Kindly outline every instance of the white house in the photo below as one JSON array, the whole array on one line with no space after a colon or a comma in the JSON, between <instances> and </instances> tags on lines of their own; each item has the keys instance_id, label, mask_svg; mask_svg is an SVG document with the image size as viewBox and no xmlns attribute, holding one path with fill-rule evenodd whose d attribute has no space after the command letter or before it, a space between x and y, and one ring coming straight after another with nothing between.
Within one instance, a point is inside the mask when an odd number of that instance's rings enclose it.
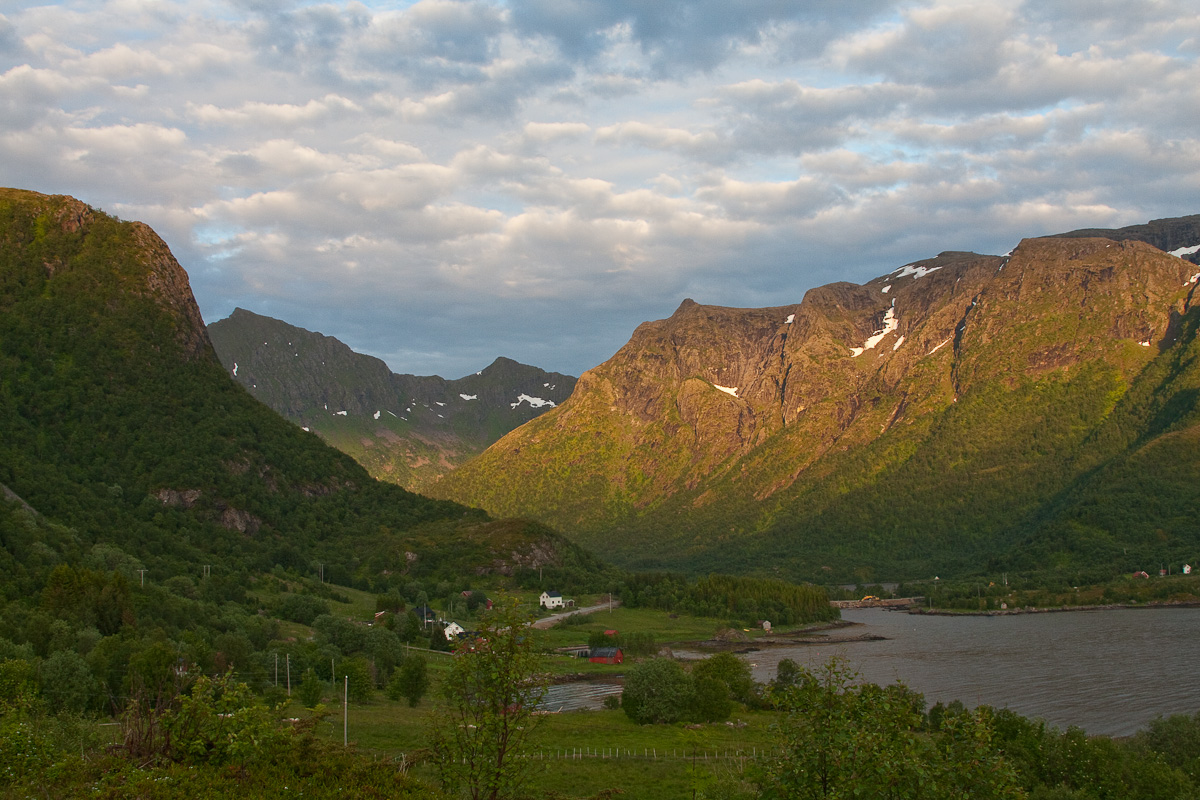
<instances>
[{"instance_id":1,"label":"white house","mask_svg":"<svg viewBox=\"0 0 1200 800\"><path fill-rule=\"evenodd\" d=\"M465 632L465 630L461 625L456 622L451 621L446 624L444 628L444 635L448 641L452 640L461 634Z\"/></svg>"},{"instance_id":2,"label":"white house","mask_svg":"<svg viewBox=\"0 0 1200 800\"><path fill-rule=\"evenodd\" d=\"M560 608L564 606L564 601L561 593L554 591L545 591L540 595L539 602L540 606L547 609Z\"/></svg>"}]
</instances>

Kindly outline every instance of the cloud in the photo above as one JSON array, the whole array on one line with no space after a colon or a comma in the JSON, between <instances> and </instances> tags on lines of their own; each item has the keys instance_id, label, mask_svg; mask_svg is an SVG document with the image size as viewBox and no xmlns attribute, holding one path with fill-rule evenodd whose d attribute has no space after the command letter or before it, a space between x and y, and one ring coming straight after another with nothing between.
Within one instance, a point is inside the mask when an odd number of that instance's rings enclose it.
<instances>
[{"instance_id":1,"label":"cloud","mask_svg":"<svg viewBox=\"0 0 1200 800\"><path fill-rule=\"evenodd\" d=\"M579 61L594 61L626 39L647 57L646 67L662 74L677 74L695 69L710 70L739 54L744 47L762 44L767 39L780 38L804 45L804 50L817 49L846 29L859 25L887 7L888 3L869 0L851 5L831 0L814 0L804 3L780 3L773 0L745 0L736 4L720 0L661 0L651 3L626 0L516 0L510 4L517 29L525 33L544 36L554 40L568 58ZM780 27L788 32L781 37Z\"/></svg>"},{"instance_id":2,"label":"cloud","mask_svg":"<svg viewBox=\"0 0 1200 800\"><path fill-rule=\"evenodd\" d=\"M1000 0L838 1L431 0L378 6L301 0L105 0L7 9L0 17L0 183L68 194L159 229L187 269L206 320L218 319L238 305L342 338L408 372L467 375L501 355L576 374L614 353L643 320L670 314L681 299L742 306L796 303L808 287L833 280L865 280L948 248L1004 252L1023 236L1198 212L1200 170L1194 109L1200 106L1200 21L1184 0Z\"/></svg>"},{"instance_id":3,"label":"cloud","mask_svg":"<svg viewBox=\"0 0 1200 800\"><path fill-rule=\"evenodd\" d=\"M361 108L354 101L332 94L319 99L312 99L303 105L255 102L242 103L238 108L221 108L211 104L197 105L188 104L186 111L189 118L204 125L223 125L262 128L266 127L285 128L312 124L335 115L345 115L361 112Z\"/></svg>"}]
</instances>

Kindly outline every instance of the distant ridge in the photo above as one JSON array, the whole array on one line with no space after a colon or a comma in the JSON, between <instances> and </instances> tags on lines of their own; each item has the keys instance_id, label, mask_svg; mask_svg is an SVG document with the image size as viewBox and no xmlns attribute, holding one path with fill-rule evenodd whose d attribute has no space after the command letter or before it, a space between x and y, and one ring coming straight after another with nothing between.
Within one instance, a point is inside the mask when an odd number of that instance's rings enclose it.
<instances>
[{"instance_id":1,"label":"distant ridge","mask_svg":"<svg viewBox=\"0 0 1200 800\"><path fill-rule=\"evenodd\" d=\"M480 372L455 380L392 373L382 360L355 352L339 340L239 308L227 318L208 326L218 356L232 377L270 408L357 459L373 476L419 492L514 429L565 401L571 395L576 378L549 372L501 357Z\"/></svg>"},{"instance_id":2,"label":"distant ridge","mask_svg":"<svg viewBox=\"0 0 1200 800\"><path fill-rule=\"evenodd\" d=\"M1200 214L1185 217L1155 220L1145 224L1135 225L1117 229L1106 229L1100 228L1082 229L1056 235L1056 238L1103 238L1116 241L1133 240L1147 243L1165 252L1172 253L1194 264L1200 264Z\"/></svg>"}]
</instances>

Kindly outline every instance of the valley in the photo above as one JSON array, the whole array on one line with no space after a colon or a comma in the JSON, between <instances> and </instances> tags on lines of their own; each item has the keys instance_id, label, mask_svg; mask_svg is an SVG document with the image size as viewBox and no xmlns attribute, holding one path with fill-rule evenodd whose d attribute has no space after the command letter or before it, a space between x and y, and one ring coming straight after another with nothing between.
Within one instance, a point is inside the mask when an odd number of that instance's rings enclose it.
<instances>
[{"instance_id":1,"label":"valley","mask_svg":"<svg viewBox=\"0 0 1200 800\"><path fill-rule=\"evenodd\" d=\"M0 795L204 797L454 797L475 778L454 772L469 750L438 738L435 719L494 702L488 724L530 711L519 693L579 675L624 681L605 709L550 714L507 764L530 767L524 796L757 796L792 784L786 765L823 746L797 744L811 729L895 745L927 779L925 795L954 796L966 779L1000 798L1116 784L1123 796L1146 796L1135 774L1191 792L1197 780L1156 721L1125 743L1046 727L1004 709L971 709L849 679L833 661L751 675L751 662L725 650L690 664L668 655L712 638L747 649L765 635L831 624L839 615L830 593L882 594L875 581L941 579L937 607L970 609L1104 582L1100 597L1194 596L1182 577L1143 583L1115 575L1195 561L1195 265L1137 238L1030 239L1008 257L945 253L865 284L815 288L798 304L751 310L684 303L672 318L642 325L615 358L573 380L503 359L462 380L397 375L335 340L242 310L223 325L203 326L184 270L155 232L67 197L0 189L0 720ZM546 590L599 610L537 631L537 598ZM1061 771L1055 752L1092 748L1095 770ZM823 721L807 717L816 686L842 711ZM496 641L512 647L512 658L472 672ZM1184 222L1151 225L1153 236L1192 236ZM672 687L673 701L658 705L644 687ZM373 474L424 482L421 495ZM613 663L593 663L559 651L584 649ZM979 581L1008 572L1005 594ZM532 665L509 673L507 688L490 682L511 664ZM385 440L399 447L372 465Z\"/></svg>"}]
</instances>

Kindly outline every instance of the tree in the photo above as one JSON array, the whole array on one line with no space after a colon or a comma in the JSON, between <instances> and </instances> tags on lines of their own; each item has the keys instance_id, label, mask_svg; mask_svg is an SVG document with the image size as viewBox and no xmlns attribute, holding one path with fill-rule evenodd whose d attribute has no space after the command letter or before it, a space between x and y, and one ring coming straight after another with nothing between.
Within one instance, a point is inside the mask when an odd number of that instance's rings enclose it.
<instances>
[{"instance_id":1,"label":"tree","mask_svg":"<svg viewBox=\"0 0 1200 800\"><path fill-rule=\"evenodd\" d=\"M410 655L405 658L400 667L393 674L388 686L387 691L389 698L393 700L406 699L411 707L415 707L428 691L430 681L425 659L419 655Z\"/></svg>"},{"instance_id":2,"label":"tree","mask_svg":"<svg viewBox=\"0 0 1200 800\"><path fill-rule=\"evenodd\" d=\"M42 693L51 711L81 713L93 706L97 706L98 685L85 659L73 650L58 650L42 663L40 671Z\"/></svg>"},{"instance_id":3,"label":"tree","mask_svg":"<svg viewBox=\"0 0 1200 800\"><path fill-rule=\"evenodd\" d=\"M814 672L799 667L793 683L772 687L770 698L785 715L780 727L783 739L777 759L767 765L760 779L763 798L809 798L823 800L854 797L907 798L1013 798L1022 796L1015 772L992 742L992 716L986 710L945 713L940 719L940 730L925 734L924 698L901 685L855 684L857 675L836 658Z\"/></svg>"},{"instance_id":4,"label":"tree","mask_svg":"<svg viewBox=\"0 0 1200 800\"><path fill-rule=\"evenodd\" d=\"M754 700L755 685L749 664L732 653L724 652L701 661L693 667L693 677L698 680L702 677L713 678L726 686L730 697L742 703L749 703Z\"/></svg>"},{"instance_id":5,"label":"tree","mask_svg":"<svg viewBox=\"0 0 1200 800\"><path fill-rule=\"evenodd\" d=\"M640 724L659 723L672 723L686 718L693 704L694 686L691 677L675 660L663 658L657 658L635 664L627 673L622 696L622 706L630 719Z\"/></svg>"},{"instance_id":6,"label":"tree","mask_svg":"<svg viewBox=\"0 0 1200 800\"><path fill-rule=\"evenodd\" d=\"M305 670L301 683L297 689L297 698L305 708L314 708L320 703L323 692L323 683L312 668Z\"/></svg>"},{"instance_id":7,"label":"tree","mask_svg":"<svg viewBox=\"0 0 1200 800\"><path fill-rule=\"evenodd\" d=\"M687 710L687 717L696 722L716 722L728 719L733 709L733 704L727 685L719 679L703 675L693 677L693 689L690 706Z\"/></svg>"},{"instance_id":8,"label":"tree","mask_svg":"<svg viewBox=\"0 0 1200 800\"><path fill-rule=\"evenodd\" d=\"M367 660L359 655L348 659L343 659L338 668L346 680L346 684L340 687L335 686L336 694L349 693L349 699L357 703L364 703L372 701L375 684L371 666Z\"/></svg>"},{"instance_id":9,"label":"tree","mask_svg":"<svg viewBox=\"0 0 1200 800\"><path fill-rule=\"evenodd\" d=\"M517 795L532 762L520 756L540 718L532 715L546 692L546 679L542 672L542 659L533 638L536 632L529 624L533 617L521 610L514 599L504 597L479 619L476 638L462 641L456 647L453 665L442 687L448 708L434 719L431 734L434 760L444 787L464 787L472 800L499 800Z\"/></svg>"},{"instance_id":10,"label":"tree","mask_svg":"<svg viewBox=\"0 0 1200 800\"><path fill-rule=\"evenodd\" d=\"M233 679L231 670L217 677L199 676L189 694L180 696L177 709L171 708L164 717L164 726L168 732L166 752L172 759L185 763L236 764L244 768L247 763L258 761L270 761L288 740L288 733L279 726L277 712L258 702L246 684Z\"/></svg>"}]
</instances>

